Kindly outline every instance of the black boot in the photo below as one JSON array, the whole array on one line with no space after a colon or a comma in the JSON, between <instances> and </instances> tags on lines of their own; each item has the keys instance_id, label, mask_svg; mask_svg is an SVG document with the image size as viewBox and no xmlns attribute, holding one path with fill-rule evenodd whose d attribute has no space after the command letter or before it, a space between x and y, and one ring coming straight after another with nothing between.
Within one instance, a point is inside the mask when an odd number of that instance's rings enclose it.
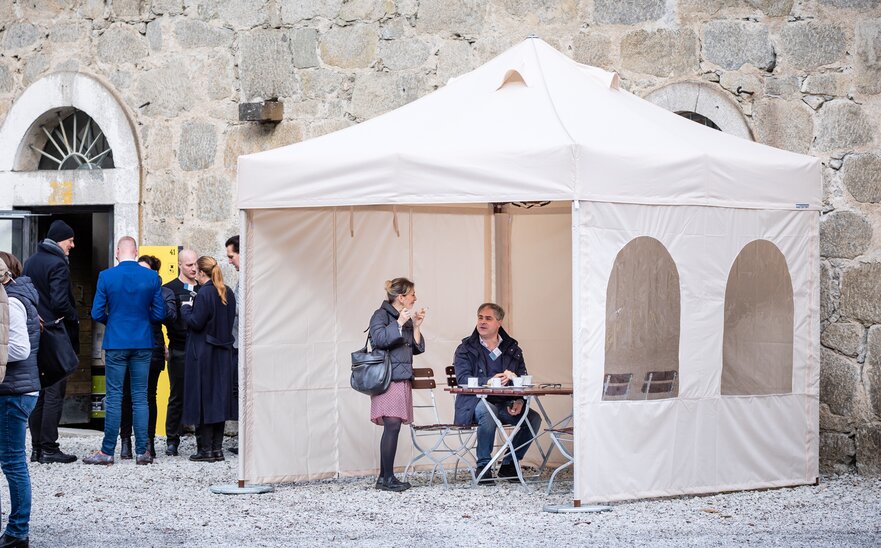
<instances>
[{"instance_id":1,"label":"black boot","mask_svg":"<svg viewBox=\"0 0 881 548\"><path fill-rule=\"evenodd\" d=\"M215 461L224 461L225 459L223 453L222 445L224 437L225 423L221 422L213 425L212 452Z\"/></svg>"},{"instance_id":2,"label":"black boot","mask_svg":"<svg viewBox=\"0 0 881 548\"><path fill-rule=\"evenodd\" d=\"M33 448L31 454L30 458L30 462L39 462L40 459L42 455L42 450L38 448Z\"/></svg>"},{"instance_id":3,"label":"black boot","mask_svg":"<svg viewBox=\"0 0 881 548\"><path fill-rule=\"evenodd\" d=\"M120 448L120 458L122 459L129 460L133 458L131 438L129 437L121 437Z\"/></svg>"},{"instance_id":4,"label":"black boot","mask_svg":"<svg viewBox=\"0 0 881 548\"><path fill-rule=\"evenodd\" d=\"M204 425L197 425L195 429L195 434L197 445L197 452L189 457L189 460L200 462L213 462L214 458L211 449L211 427Z\"/></svg>"},{"instance_id":5,"label":"black boot","mask_svg":"<svg viewBox=\"0 0 881 548\"><path fill-rule=\"evenodd\" d=\"M155 443L155 438L150 438L148 441L148 446L147 451L150 456L155 459L156 458Z\"/></svg>"}]
</instances>

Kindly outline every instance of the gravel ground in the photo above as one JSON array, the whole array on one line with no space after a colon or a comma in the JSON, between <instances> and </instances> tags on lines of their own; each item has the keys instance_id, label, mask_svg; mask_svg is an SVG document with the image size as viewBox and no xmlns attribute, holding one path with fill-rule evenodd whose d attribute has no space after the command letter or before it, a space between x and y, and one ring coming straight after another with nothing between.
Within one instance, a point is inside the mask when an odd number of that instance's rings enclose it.
<instances>
[{"instance_id":1,"label":"gravel ground","mask_svg":"<svg viewBox=\"0 0 881 548\"><path fill-rule=\"evenodd\" d=\"M543 512L544 505L572 502L565 481L548 497L541 488L526 492L516 485L470 488L462 481L449 488L427 485L427 477L413 478L414 488L400 495L373 490L374 477L280 485L270 494L241 496L210 494L208 486L236 482L236 456L219 463L191 463L186 457L195 450L192 436L182 442L182 457L165 457L163 453L152 466L135 466L133 461L119 461L111 467L86 466L81 463L43 465L30 463L34 497L30 538L33 546L91 547L96 546L313 546L347 544L371 546L472 546L493 545L562 546L595 544L603 546L720 546L743 545L788 546L881 546L881 479L847 475L824 477L818 486L622 503L603 514L555 514ZM62 438L62 449L82 457L98 448L100 437L80 433ZM8 491L3 481L2 500L4 526L9 507Z\"/></svg>"}]
</instances>

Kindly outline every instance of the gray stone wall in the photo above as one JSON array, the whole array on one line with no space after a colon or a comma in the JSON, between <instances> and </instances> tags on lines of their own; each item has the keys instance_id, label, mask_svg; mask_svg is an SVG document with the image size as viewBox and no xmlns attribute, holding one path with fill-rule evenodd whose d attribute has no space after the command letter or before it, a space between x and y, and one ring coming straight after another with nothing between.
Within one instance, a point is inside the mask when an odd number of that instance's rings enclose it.
<instances>
[{"instance_id":1,"label":"gray stone wall","mask_svg":"<svg viewBox=\"0 0 881 548\"><path fill-rule=\"evenodd\" d=\"M117 93L133 120L143 159L143 239L146 244L181 243L219 256L226 236L237 231L234 182L237 156L307 139L357 123L416 99L534 33L577 60L620 72L624 86L640 96L675 81L708 82L739 105L758 142L819 157L824 163L825 195L821 229L822 277L821 463L825 469L881 474L881 229L881 58L881 0L107 0L0 0L0 121L26 86L53 71L81 71L100 78ZM278 96L285 104L285 119L274 127L236 121L238 102Z\"/></svg>"}]
</instances>

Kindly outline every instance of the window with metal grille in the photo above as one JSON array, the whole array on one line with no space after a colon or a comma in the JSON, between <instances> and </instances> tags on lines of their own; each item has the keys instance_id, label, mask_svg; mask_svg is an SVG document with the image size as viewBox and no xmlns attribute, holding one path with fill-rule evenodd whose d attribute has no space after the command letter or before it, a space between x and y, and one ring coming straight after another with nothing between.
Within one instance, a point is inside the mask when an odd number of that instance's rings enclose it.
<instances>
[{"instance_id":1,"label":"window with metal grille","mask_svg":"<svg viewBox=\"0 0 881 548\"><path fill-rule=\"evenodd\" d=\"M721 131L720 127L709 118L701 114L695 112L689 111L677 111L676 114L700 124L711 128L717 130Z\"/></svg>"},{"instance_id":2,"label":"window with metal grille","mask_svg":"<svg viewBox=\"0 0 881 548\"><path fill-rule=\"evenodd\" d=\"M102 131L95 121L83 111L75 110L64 116L59 112L56 117L54 127L44 124L39 127L47 140L41 149L30 145L32 149L41 156L37 170L63 170L108 169L114 167L112 151Z\"/></svg>"}]
</instances>

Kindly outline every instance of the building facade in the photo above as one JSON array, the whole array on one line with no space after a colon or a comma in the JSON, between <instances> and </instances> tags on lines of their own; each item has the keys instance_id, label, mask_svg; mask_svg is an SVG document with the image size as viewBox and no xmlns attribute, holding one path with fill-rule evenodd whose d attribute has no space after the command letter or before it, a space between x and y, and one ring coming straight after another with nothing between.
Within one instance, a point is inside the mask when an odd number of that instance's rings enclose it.
<instances>
[{"instance_id":1,"label":"building facade","mask_svg":"<svg viewBox=\"0 0 881 548\"><path fill-rule=\"evenodd\" d=\"M675 112L748 139L821 158L824 165L825 200L821 224L822 284L821 467L881 475L881 114L881 0L0 0L0 210L40 214L29 225L36 235L54 217L64 217L76 228L79 246L72 255L72 270L85 313L97 271L110 265L113 240L129 233L147 245L182 245L220 257L225 239L238 231L235 189L237 156L297 142L355 124L412 101L535 33L577 61L619 72L624 88ZM239 122L239 105L275 98L285 105L282 120L276 123ZM97 334L87 329L83 340L96 341ZM100 352L89 346L92 359L100 360Z\"/></svg>"}]
</instances>

